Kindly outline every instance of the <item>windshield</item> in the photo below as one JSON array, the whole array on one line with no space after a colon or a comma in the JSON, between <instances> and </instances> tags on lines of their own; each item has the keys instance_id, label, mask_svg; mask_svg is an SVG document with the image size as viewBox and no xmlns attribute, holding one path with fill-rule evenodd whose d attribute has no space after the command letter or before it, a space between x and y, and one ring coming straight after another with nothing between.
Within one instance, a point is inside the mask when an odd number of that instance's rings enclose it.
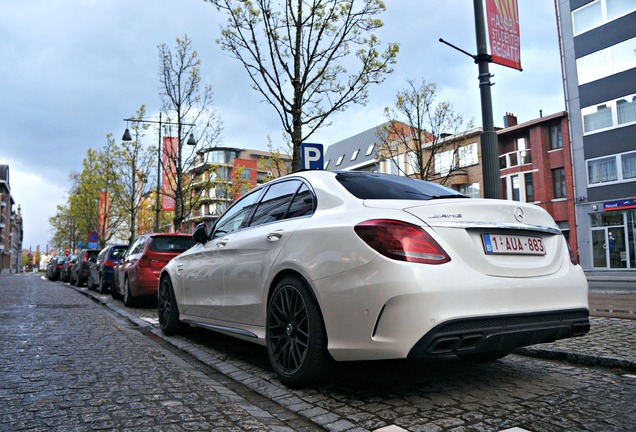
<instances>
[{"instance_id":1,"label":"windshield","mask_svg":"<svg viewBox=\"0 0 636 432\"><path fill-rule=\"evenodd\" d=\"M151 237L150 241L149 250L159 252L184 252L194 245L194 242L191 236L160 236L158 237Z\"/></svg>"}]
</instances>

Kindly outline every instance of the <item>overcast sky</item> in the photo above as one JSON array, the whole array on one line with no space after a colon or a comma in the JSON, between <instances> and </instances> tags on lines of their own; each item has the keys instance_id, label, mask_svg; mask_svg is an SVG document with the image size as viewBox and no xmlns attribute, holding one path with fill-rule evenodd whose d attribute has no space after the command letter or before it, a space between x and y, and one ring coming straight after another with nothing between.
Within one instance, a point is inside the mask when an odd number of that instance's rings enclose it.
<instances>
[{"instance_id":1,"label":"overcast sky","mask_svg":"<svg viewBox=\"0 0 636 432\"><path fill-rule=\"evenodd\" d=\"M147 108L147 119L157 115L160 108L157 46L165 42L173 50L176 38L187 34L200 57L203 82L214 87L214 105L224 124L222 145L266 150L269 135L275 144L281 143L281 126L275 113L250 86L242 66L218 47L219 26L224 20L212 5L201 0L0 0L0 164L10 164L12 194L24 217L24 248L40 246L42 251L52 236L48 220L66 200L71 171L80 171L88 148L102 148L109 132L118 140L127 126L122 119L132 116L143 103ZM395 71L382 85L371 89L367 106L353 106L332 118L332 125L311 137L310 141L329 145L385 122L383 107L393 105L396 93L404 88L406 78L437 83L439 101L451 101L457 113L481 125L477 66L471 58L439 42L441 38L471 53L476 51L473 2L468 0L386 0L387 12L382 16L385 26L378 34L383 42L397 42L401 46ZM491 63L490 70L494 75L492 91L495 126L503 126L504 113L513 112L521 122L565 110L554 0L519 0L522 72ZM156 135L150 131L146 137L150 145L156 143Z\"/></svg>"}]
</instances>

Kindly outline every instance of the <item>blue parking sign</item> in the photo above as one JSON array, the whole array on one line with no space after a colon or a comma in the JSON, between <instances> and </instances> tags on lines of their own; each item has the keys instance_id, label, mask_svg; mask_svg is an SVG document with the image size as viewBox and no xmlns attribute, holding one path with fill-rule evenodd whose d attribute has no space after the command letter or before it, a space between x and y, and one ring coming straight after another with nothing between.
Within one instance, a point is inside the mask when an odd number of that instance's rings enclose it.
<instances>
[{"instance_id":1,"label":"blue parking sign","mask_svg":"<svg viewBox=\"0 0 636 432\"><path fill-rule=\"evenodd\" d=\"M314 143L302 143L300 147L301 153L301 165L303 169L322 170L324 166L324 158L323 145Z\"/></svg>"}]
</instances>

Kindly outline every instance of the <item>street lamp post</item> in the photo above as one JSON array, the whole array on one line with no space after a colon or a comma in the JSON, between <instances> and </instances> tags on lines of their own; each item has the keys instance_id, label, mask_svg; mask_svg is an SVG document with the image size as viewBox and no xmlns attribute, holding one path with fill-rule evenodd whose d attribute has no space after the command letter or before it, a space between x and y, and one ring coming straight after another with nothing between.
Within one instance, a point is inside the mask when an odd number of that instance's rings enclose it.
<instances>
[{"instance_id":1,"label":"street lamp post","mask_svg":"<svg viewBox=\"0 0 636 432\"><path fill-rule=\"evenodd\" d=\"M158 132L158 152L157 171L156 194L156 203L155 232L160 232L160 222L161 202L160 198L161 194L161 185L162 143L162 125L189 126L194 126L194 124L180 123L171 122L162 120L162 114L160 111L159 120L145 120L130 118L123 120L127 122L145 123L158 124L159 131ZM132 137L128 128L126 128L121 141L132 141ZM196 140L191 132L186 144L193 146L196 145Z\"/></svg>"}]
</instances>

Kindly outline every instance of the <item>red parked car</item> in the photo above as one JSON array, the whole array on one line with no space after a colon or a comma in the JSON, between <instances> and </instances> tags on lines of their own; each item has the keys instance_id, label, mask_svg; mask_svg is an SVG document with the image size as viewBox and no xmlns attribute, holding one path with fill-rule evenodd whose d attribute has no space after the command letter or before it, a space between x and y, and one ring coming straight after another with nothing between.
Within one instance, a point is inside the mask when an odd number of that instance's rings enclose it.
<instances>
[{"instance_id":1,"label":"red parked car","mask_svg":"<svg viewBox=\"0 0 636 432\"><path fill-rule=\"evenodd\" d=\"M171 259L192 247L194 243L191 234L169 233L146 233L136 238L130 246L121 260L115 268L112 296L117 297L123 296L125 307L134 306L139 298L157 296L159 276L162 269Z\"/></svg>"}]
</instances>

